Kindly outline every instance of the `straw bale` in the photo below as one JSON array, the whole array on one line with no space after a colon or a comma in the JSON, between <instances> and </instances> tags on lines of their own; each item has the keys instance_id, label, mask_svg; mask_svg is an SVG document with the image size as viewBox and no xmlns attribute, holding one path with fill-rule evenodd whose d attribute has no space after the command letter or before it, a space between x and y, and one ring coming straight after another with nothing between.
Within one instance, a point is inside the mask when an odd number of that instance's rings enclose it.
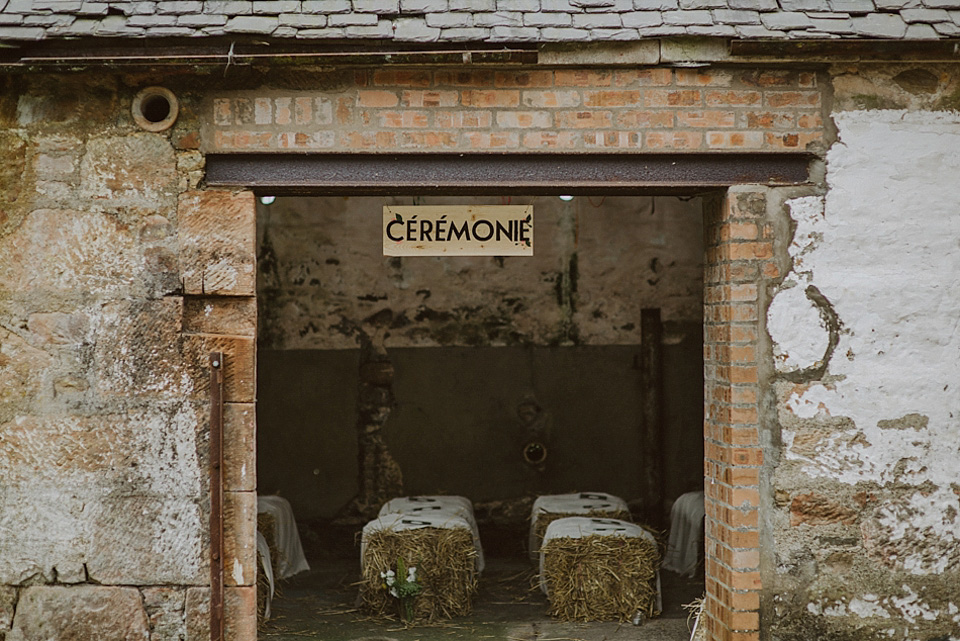
<instances>
[{"instance_id":1,"label":"straw bale","mask_svg":"<svg viewBox=\"0 0 960 641\"><path fill-rule=\"evenodd\" d=\"M546 582L551 615L565 621L632 621L639 611L647 619L660 613L656 610L657 593L656 580L660 559L656 544L646 538L602 535L589 535L582 538L557 538L549 540L544 546L542 579Z\"/></svg>"},{"instance_id":2,"label":"straw bale","mask_svg":"<svg viewBox=\"0 0 960 641\"><path fill-rule=\"evenodd\" d=\"M281 561L281 553L277 543L276 520L273 514L266 512L260 512L257 516L257 530L265 537L270 554L270 562L275 582L274 591L274 597L279 596L279 588L277 584L279 580L279 565ZM258 550L257 580L256 585L257 607L257 617L258 625L265 623L265 614L267 599L270 593L269 582L264 572L260 570L260 555Z\"/></svg>"},{"instance_id":3,"label":"straw bale","mask_svg":"<svg viewBox=\"0 0 960 641\"><path fill-rule=\"evenodd\" d=\"M267 542L271 558L271 565L275 579L279 581L280 575L279 567L283 557L278 545L277 534L276 520L273 514L266 512L259 512L257 516L257 529L264 537Z\"/></svg>"},{"instance_id":4,"label":"straw bale","mask_svg":"<svg viewBox=\"0 0 960 641\"><path fill-rule=\"evenodd\" d=\"M706 626L701 620L702 615L705 603L705 597L701 597L688 604L681 606L688 611L687 624L689 629L691 629L691 635L689 641L706 641Z\"/></svg>"},{"instance_id":5,"label":"straw bale","mask_svg":"<svg viewBox=\"0 0 960 641\"><path fill-rule=\"evenodd\" d=\"M536 520L534 524L534 529L536 540L536 549L530 551L533 553L538 552L543 543L544 536L549 525L554 521L562 518L573 517L599 518L606 519L614 519L628 522L632 522L632 517L629 512L621 509L615 509L613 510L592 510L585 512L570 513L558 512L539 512L536 516Z\"/></svg>"},{"instance_id":6,"label":"straw bale","mask_svg":"<svg viewBox=\"0 0 960 641\"><path fill-rule=\"evenodd\" d=\"M259 570L260 554L258 550L258 568L256 586L256 596L257 620L258 628L265 623L266 602L269 597L270 591L269 583L265 573Z\"/></svg>"},{"instance_id":7,"label":"straw bale","mask_svg":"<svg viewBox=\"0 0 960 641\"><path fill-rule=\"evenodd\" d=\"M477 554L471 531L465 528L441 528L425 527L401 531L381 530L372 533L367 537L360 584L360 599L365 610L380 616L398 617L400 612L399 600L389 595L380 573L392 569L396 572L398 559L402 558L406 567L417 567L417 581L422 587L420 594L414 598L413 622L430 622L469 614L472 608L472 598L477 590Z\"/></svg>"}]
</instances>

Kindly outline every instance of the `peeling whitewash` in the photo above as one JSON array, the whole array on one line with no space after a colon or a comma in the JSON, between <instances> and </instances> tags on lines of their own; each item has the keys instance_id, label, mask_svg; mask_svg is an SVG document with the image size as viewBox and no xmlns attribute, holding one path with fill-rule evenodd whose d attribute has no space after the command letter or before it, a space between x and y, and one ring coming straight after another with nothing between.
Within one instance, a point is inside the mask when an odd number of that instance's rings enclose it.
<instances>
[{"instance_id":1,"label":"peeling whitewash","mask_svg":"<svg viewBox=\"0 0 960 641\"><path fill-rule=\"evenodd\" d=\"M794 487L808 486L848 506L830 483L838 483L860 493L857 539L876 566L906 576L931 577L955 571L960 554L960 258L960 112L852 111L833 114L839 138L827 155L827 196L797 198L787 202L796 230L789 251L794 265L769 306L767 320L779 382L783 454L779 477ZM895 586L883 581L874 585L854 585L845 597L818 596L812 585L807 611L815 617L853 617L874 623L879 634L922 639L925 622L960 623L949 588L931 602L922 584ZM780 533L780 554L795 555L811 526L794 534Z\"/></svg>"}]
</instances>

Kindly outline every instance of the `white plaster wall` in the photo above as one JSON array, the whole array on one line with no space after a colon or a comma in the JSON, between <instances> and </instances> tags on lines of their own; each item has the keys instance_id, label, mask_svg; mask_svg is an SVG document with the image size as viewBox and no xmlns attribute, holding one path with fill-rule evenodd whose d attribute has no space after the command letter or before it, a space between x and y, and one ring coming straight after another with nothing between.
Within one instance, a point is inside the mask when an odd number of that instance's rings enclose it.
<instances>
[{"instance_id":1,"label":"white plaster wall","mask_svg":"<svg viewBox=\"0 0 960 641\"><path fill-rule=\"evenodd\" d=\"M820 315L811 313L800 293L813 284L831 304L842 324L838 345L823 377L793 386L780 408L786 459L811 477L853 485L863 481L884 488L895 482L906 488L880 506L862 528L865 540L881 538L901 552L893 561L895 568L911 574L939 574L953 564L960 541L960 234L960 112L852 111L834 114L839 140L828 153L826 198L799 198L788 203L798 227L790 251L795 267L770 306L767 318L778 369L783 373L812 366L825 352L828 334ZM794 450L795 426L841 417L852 419L822 440L815 452ZM913 414L920 415L899 424L884 423Z\"/></svg>"}]
</instances>

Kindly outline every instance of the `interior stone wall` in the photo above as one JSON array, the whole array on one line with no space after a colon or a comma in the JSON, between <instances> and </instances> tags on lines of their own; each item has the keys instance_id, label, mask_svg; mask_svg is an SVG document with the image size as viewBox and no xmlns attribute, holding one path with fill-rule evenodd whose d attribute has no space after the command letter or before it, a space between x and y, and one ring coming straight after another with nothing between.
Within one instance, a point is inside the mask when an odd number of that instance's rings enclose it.
<instances>
[{"instance_id":1,"label":"interior stone wall","mask_svg":"<svg viewBox=\"0 0 960 641\"><path fill-rule=\"evenodd\" d=\"M357 492L357 384L359 368L356 331L368 331L386 350L395 371L393 386L396 404L386 424L385 439L404 476L405 491L414 493L459 492L480 503L554 492L600 490L642 501L640 476L642 428L640 318L642 308L659 307L666 326L663 346L665 487L668 500L702 484L702 206L701 199L578 197L571 201L533 196L510 200L534 206L536 254L532 257L382 257L380 221L383 205L412 204L413 198L281 198L259 210L260 298L259 473L263 490L282 492L303 518L330 518ZM532 435L517 413L531 399L541 408L540 421L550 423L550 435L537 435L548 448L548 459L542 467L525 463L521 450ZM422 204L497 204L509 198L415 198Z\"/></svg>"},{"instance_id":2,"label":"interior stone wall","mask_svg":"<svg viewBox=\"0 0 960 641\"><path fill-rule=\"evenodd\" d=\"M352 328L389 309L387 347L570 345L639 344L641 308L660 307L664 322L699 322L702 314L702 220L700 200L686 201L675 198L578 197L567 203L553 196L504 198L422 197L386 197L278 198L274 204L259 208L260 347L266 349L349 349L357 347ZM533 203L536 253L533 257L383 257L380 221L384 205Z\"/></svg>"}]
</instances>

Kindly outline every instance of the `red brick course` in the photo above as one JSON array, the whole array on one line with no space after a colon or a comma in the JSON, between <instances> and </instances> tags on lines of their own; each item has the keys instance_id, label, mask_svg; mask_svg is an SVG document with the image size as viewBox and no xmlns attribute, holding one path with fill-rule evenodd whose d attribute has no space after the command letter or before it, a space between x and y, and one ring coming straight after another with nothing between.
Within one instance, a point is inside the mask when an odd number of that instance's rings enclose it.
<instances>
[{"instance_id":1,"label":"red brick course","mask_svg":"<svg viewBox=\"0 0 960 641\"><path fill-rule=\"evenodd\" d=\"M823 141L822 97L812 72L761 72L736 70L651 68L638 70L579 69L575 70L356 70L352 84L335 92L313 91L271 91L223 93L210 104L213 126L203 134L205 151L384 151L417 149L422 151L487 150L529 151L618 149L662 151L802 151Z\"/></svg>"}]
</instances>

